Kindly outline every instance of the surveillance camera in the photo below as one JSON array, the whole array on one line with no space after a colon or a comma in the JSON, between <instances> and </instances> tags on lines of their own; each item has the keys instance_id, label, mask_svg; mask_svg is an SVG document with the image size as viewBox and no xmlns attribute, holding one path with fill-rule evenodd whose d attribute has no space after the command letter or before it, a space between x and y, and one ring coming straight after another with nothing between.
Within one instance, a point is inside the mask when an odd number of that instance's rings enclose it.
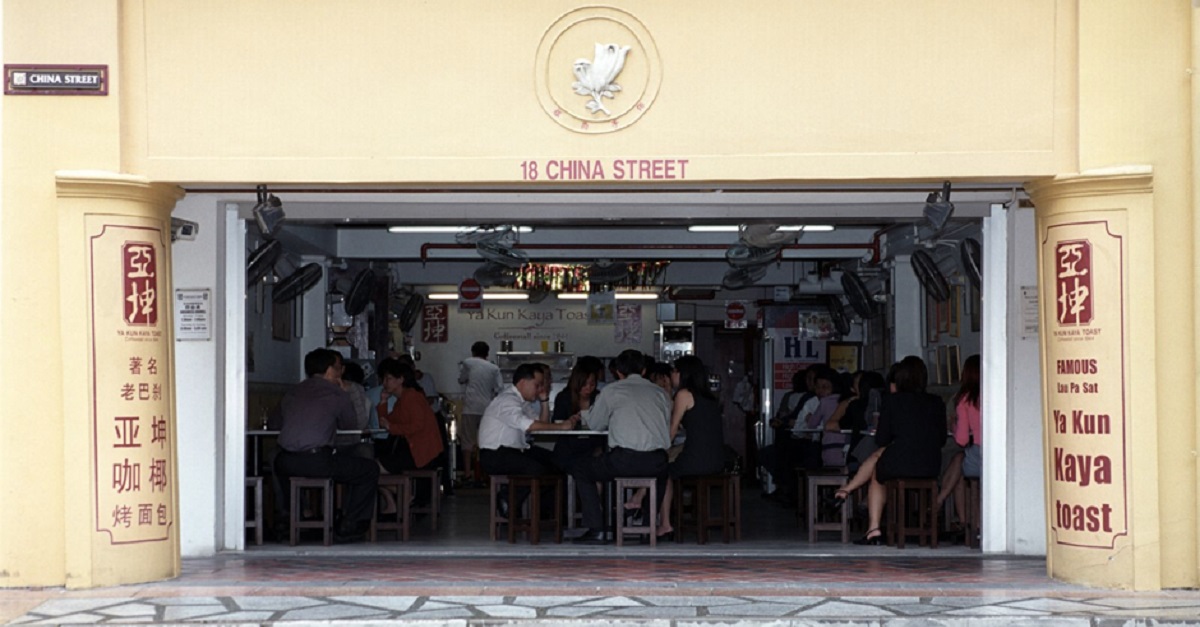
<instances>
[{"instance_id":1,"label":"surveillance camera","mask_svg":"<svg viewBox=\"0 0 1200 627\"><path fill-rule=\"evenodd\" d=\"M171 242L179 240L194 241L199 229L199 224L195 222L172 217L171 222Z\"/></svg>"}]
</instances>

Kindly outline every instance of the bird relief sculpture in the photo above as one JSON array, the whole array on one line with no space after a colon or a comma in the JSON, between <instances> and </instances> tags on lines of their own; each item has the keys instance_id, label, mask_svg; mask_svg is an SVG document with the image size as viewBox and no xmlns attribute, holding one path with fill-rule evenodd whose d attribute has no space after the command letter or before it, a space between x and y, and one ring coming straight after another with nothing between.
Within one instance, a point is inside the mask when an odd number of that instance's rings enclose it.
<instances>
[{"instance_id":1,"label":"bird relief sculpture","mask_svg":"<svg viewBox=\"0 0 1200 627\"><path fill-rule=\"evenodd\" d=\"M595 43L594 60L578 59L573 64L573 72L577 80L572 86L576 94L592 97L585 106L594 114L602 113L611 116L611 112L605 107L602 99L606 97L612 99L621 88L614 81L623 68L630 46L620 46L616 44L607 44Z\"/></svg>"}]
</instances>

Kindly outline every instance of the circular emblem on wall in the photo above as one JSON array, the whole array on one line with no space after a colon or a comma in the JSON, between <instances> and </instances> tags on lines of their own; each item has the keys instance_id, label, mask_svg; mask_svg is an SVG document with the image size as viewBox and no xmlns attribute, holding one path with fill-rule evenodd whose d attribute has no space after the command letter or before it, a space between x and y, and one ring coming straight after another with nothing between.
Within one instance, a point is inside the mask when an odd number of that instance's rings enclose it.
<instances>
[{"instance_id":1,"label":"circular emblem on wall","mask_svg":"<svg viewBox=\"0 0 1200 627\"><path fill-rule=\"evenodd\" d=\"M630 13L610 7L584 7L563 15L548 28L539 45L536 58L535 77L539 102L551 119L568 129L582 133L604 133L618 131L633 124L649 109L657 94L661 81L661 62L654 42L645 26Z\"/></svg>"}]
</instances>

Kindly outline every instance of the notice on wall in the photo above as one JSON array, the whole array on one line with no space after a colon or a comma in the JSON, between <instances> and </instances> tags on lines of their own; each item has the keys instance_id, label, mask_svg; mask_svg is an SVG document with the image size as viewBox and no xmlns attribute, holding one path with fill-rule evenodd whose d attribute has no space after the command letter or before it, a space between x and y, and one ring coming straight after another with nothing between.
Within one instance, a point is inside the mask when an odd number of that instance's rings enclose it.
<instances>
[{"instance_id":1,"label":"notice on wall","mask_svg":"<svg viewBox=\"0 0 1200 627\"><path fill-rule=\"evenodd\" d=\"M91 419L94 456L94 530L113 545L168 541L175 521L175 491L176 487L171 389L169 322L172 318L171 299L165 290L169 273L165 243L167 237L158 221L95 214L86 220L89 242L89 308L91 324L89 362L93 364L89 389L93 391Z\"/></svg>"},{"instance_id":2,"label":"notice on wall","mask_svg":"<svg viewBox=\"0 0 1200 627\"><path fill-rule=\"evenodd\" d=\"M616 305L616 315L614 325L614 333L613 340L615 345L636 345L642 342L642 309L641 304L621 303Z\"/></svg>"},{"instance_id":3,"label":"notice on wall","mask_svg":"<svg viewBox=\"0 0 1200 627\"><path fill-rule=\"evenodd\" d=\"M1048 367L1045 376L1050 457L1050 522L1052 541L1060 545L1111 550L1119 537L1128 534L1128 476L1126 412L1126 263L1124 246L1127 229L1124 212L1098 212L1094 217L1073 213L1045 224L1042 241L1043 329Z\"/></svg>"},{"instance_id":4,"label":"notice on wall","mask_svg":"<svg viewBox=\"0 0 1200 627\"><path fill-rule=\"evenodd\" d=\"M212 301L211 290L206 288L199 289L175 289L175 341L200 340L211 340L211 320Z\"/></svg>"}]
</instances>

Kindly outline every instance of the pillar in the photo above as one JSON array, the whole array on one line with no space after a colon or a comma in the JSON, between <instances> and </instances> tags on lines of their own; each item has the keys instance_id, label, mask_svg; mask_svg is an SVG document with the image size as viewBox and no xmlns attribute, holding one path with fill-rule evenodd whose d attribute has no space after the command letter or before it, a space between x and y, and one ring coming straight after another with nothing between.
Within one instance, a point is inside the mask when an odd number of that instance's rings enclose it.
<instances>
[{"instance_id":1,"label":"pillar","mask_svg":"<svg viewBox=\"0 0 1200 627\"><path fill-rule=\"evenodd\" d=\"M1169 290L1179 302L1191 303L1192 285L1170 279L1176 273L1156 242L1156 219L1167 219L1170 209L1156 206L1153 175L1148 167L1129 167L1092 174L1066 175L1026 186L1037 208L1042 357L1044 386L1043 407L1047 526L1047 565L1050 576L1077 583L1111 588L1156 589L1182 584L1175 573L1196 570L1196 552L1170 549L1163 539L1178 547L1195 546L1196 510L1171 505L1196 493L1196 459L1171 443L1194 438L1194 416L1161 411L1159 383L1178 370L1176 361L1194 359L1184 351L1158 350L1165 335L1173 336L1181 347L1191 345L1190 307L1163 307L1162 294Z\"/></svg>"},{"instance_id":2,"label":"pillar","mask_svg":"<svg viewBox=\"0 0 1200 627\"><path fill-rule=\"evenodd\" d=\"M174 186L151 183L136 176L91 172L57 172L56 180L58 215L58 255L60 271L62 378L74 384L64 386L62 444L64 456L62 489L66 587L109 586L170 578L179 575L180 563L173 368L174 364L170 212L183 191Z\"/></svg>"}]
</instances>

